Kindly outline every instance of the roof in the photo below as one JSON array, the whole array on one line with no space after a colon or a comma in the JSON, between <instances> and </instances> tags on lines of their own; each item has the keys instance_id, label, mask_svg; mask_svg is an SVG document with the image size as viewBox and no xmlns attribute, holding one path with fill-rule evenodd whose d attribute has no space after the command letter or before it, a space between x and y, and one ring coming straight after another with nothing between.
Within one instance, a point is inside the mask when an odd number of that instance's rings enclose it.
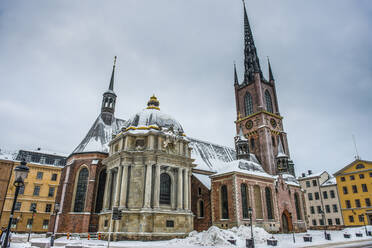
<instances>
[{"instance_id":1,"label":"roof","mask_svg":"<svg viewBox=\"0 0 372 248\"><path fill-rule=\"evenodd\" d=\"M297 180L294 176L290 174L285 173L283 174L282 175L282 176L284 180L287 183L285 184L296 186L300 186L298 181Z\"/></svg>"},{"instance_id":2,"label":"roof","mask_svg":"<svg viewBox=\"0 0 372 248\"><path fill-rule=\"evenodd\" d=\"M323 173L327 173L326 171L322 171L324 172L313 173L309 175L310 174L306 174L305 177L300 176L296 179L301 180L312 178L315 177L320 177Z\"/></svg>"},{"instance_id":3,"label":"roof","mask_svg":"<svg viewBox=\"0 0 372 248\"><path fill-rule=\"evenodd\" d=\"M327 186L336 185L337 183L336 179L335 177L331 177L320 186Z\"/></svg>"},{"instance_id":4,"label":"roof","mask_svg":"<svg viewBox=\"0 0 372 248\"><path fill-rule=\"evenodd\" d=\"M17 154L18 153L14 153L2 151L0 149L0 160L5 160L14 161Z\"/></svg>"},{"instance_id":5,"label":"roof","mask_svg":"<svg viewBox=\"0 0 372 248\"><path fill-rule=\"evenodd\" d=\"M209 176L209 175L200 174L196 173L193 173L194 176L205 186L210 190L211 188L211 180Z\"/></svg>"},{"instance_id":6,"label":"roof","mask_svg":"<svg viewBox=\"0 0 372 248\"><path fill-rule=\"evenodd\" d=\"M335 176L339 175L340 174L347 169L352 166L358 163L363 162L372 164L372 161L363 160L359 159L357 159L355 160L338 171L333 174Z\"/></svg>"}]
</instances>

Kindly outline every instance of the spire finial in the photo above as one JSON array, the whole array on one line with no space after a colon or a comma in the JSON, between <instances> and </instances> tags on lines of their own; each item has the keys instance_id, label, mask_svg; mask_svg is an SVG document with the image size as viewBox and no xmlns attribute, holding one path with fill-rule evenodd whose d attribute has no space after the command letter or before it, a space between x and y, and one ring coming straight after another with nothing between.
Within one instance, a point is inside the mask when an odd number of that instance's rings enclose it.
<instances>
[{"instance_id":1,"label":"spire finial","mask_svg":"<svg viewBox=\"0 0 372 248\"><path fill-rule=\"evenodd\" d=\"M147 104L148 105L147 109L153 109L160 110L159 106L160 104L159 100L157 98L154 93L152 97L150 97L150 99Z\"/></svg>"},{"instance_id":2,"label":"spire finial","mask_svg":"<svg viewBox=\"0 0 372 248\"><path fill-rule=\"evenodd\" d=\"M237 74L235 60L234 63L234 84L238 85L239 83L238 77Z\"/></svg>"},{"instance_id":3,"label":"spire finial","mask_svg":"<svg viewBox=\"0 0 372 248\"><path fill-rule=\"evenodd\" d=\"M268 56L267 58L268 62L269 76L269 81L275 81L271 67L270 61Z\"/></svg>"},{"instance_id":4,"label":"spire finial","mask_svg":"<svg viewBox=\"0 0 372 248\"><path fill-rule=\"evenodd\" d=\"M114 81L114 76L116 64L117 56L115 56L114 59L113 68L110 82L109 89L111 91L113 91Z\"/></svg>"}]
</instances>

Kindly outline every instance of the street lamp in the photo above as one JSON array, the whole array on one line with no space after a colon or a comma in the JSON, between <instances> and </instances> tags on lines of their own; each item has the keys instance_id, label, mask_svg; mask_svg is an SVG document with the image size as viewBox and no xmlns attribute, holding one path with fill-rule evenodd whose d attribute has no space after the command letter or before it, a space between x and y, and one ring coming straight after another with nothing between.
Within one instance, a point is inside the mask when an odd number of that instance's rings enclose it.
<instances>
[{"instance_id":1,"label":"street lamp","mask_svg":"<svg viewBox=\"0 0 372 248\"><path fill-rule=\"evenodd\" d=\"M31 212L32 212L31 224L30 229L28 235L28 237L27 242L31 241L30 240L30 236L32 229L34 216L37 211L36 210L35 206L32 206Z\"/></svg>"},{"instance_id":2,"label":"street lamp","mask_svg":"<svg viewBox=\"0 0 372 248\"><path fill-rule=\"evenodd\" d=\"M254 243L253 228L253 222L252 213L253 211L251 207L249 205L248 212L251 224L251 242L249 247L252 248L254 248Z\"/></svg>"},{"instance_id":3,"label":"street lamp","mask_svg":"<svg viewBox=\"0 0 372 248\"><path fill-rule=\"evenodd\" d=\"M325 220L326 222L325 215L324 211L320 209L320 213L322 216L324 227L324 236L326 240L327 238L326 225Z\"/></svg>"},{"instance_id":4,"label":"street lamp","mask_svg":"<svg viewBox=\"0 0 372 248\"><path fill-rule=\"evenodd\" d=\"M54 219L53 232L51 238L50 245L51 247L54 246L55 232L55 227L57 219L57 215L60 209L60 205L59 203L55 203L54 210L55 217Z\"/></svg>"},{"instance_id":5,"label":"street lamp","mask_svg":"<svg viewBox=\"0 0 372 248\"><path fill-rule=\"evenodd\" d=\"M295 240L294 229L293 224L292 213L289 213L292 224L292 229L293 241L295 244Z\"/></svg>"},{"instance_id":6,"label":"street lamp","mask_svg":"<svg viewBox=\"0 0 372 248\"><path fill-rule=\"evenodd\" d=\"M28 174L29 170L29 169L26 164L25 160L22 160L20 164L14 170L15 177L14 186L16 187L14 199L9 219L8 227L6 233L6 234L2 248L6 248L8 244L10 230L15 208L16 203L19 192L20 187L24 186L24 181Z\"/></svg>"},{"instance_id":7,"label":"street lamp","mask_svg":"<svg viewBox=\"0 0 372 248\"><path fill-rule=\"evenodd\" d=\"M365 220L365 213L362 213L361 215L362 221L363 219L366 234L366 238L368 235L368 233Z\"/></svg>"}]
</instances>

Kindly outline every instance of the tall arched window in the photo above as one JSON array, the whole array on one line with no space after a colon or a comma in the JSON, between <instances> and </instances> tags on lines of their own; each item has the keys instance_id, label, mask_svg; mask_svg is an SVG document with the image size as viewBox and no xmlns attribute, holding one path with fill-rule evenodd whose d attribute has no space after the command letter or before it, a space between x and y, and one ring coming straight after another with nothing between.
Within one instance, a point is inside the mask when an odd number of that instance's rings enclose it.
<instances>
[{"instance_id":1,"label":"tall arched window","mask_svg":"<svg viewBox=\"0 0 372 248\"><path fill-rule=\"evenodd\" d=\"M299 197L297 191L294 195L295 204L297 219L300 220L302 219L301 212Z\"/></svg>"},{"instance_id":2,"label":"tall arched window","mask_svg":"<svg viewBox=\"0 0 372 248\"><path fill-rule=\"evenodd\" d=\"M265 93L266 107L267 111L273 113L273 109L272 100L271 96L268 90L266 90Z\"/></svg>"},{"instance_id":3,"label":"tall arched window","mask_svg":"<svg viewBox=\"0 0 372 248\"><path fill-rule=\"evenodd\" d=\"M87 168L84 168L80 170L76 187L75 201L74 206L74 212L82 212L84 211L85 201L87 186L88 179L89 173Z\"/></svg>"},{"instance_id":4,"label":"tall arched window","mask_svg":"<svg viewBox=\"0 0 372 248\"><path fill-rule=\"evenodd\" d=\"M244 100L245 112L245 116L251 115L253 112L253 108L252 97L250 93L248 91L245 95Z\"/></svg>"},{"instance_id":5,"label":"tall arched window","mask_svg":"<svg viewBox=\"0 0 372 248\"><path fill-rule=\"evenodd\" d=\"M98 213L102 210L103 204L104 193L105 189L106 177L106 169L102 169L99 175L99 179L97 193L96 204L95 209L96 213Z\"/></svg>"},{"instance_id":6,"label":"tall arched window","mask_svg":"<svg viewBox=\"0 0 372 248\"><path fill-rule=\"evenodd\" d=\"M198 216L199 218L203 218L204 216L204 202L205 201L201 200L200 199L198 208L199 212L198 210Z\"/></svg>"},{"instance_id":7,"label":"tall arched window","mask_svg":"<svg viewBox=\"0 0 372 248\"><path fill-rule=\"evenodd\" d=\"M255 185L254 188L254 196L255 208L254 208L256 215L256 219L263 219L262 203L261 196L261 191L259 186L257 185Z\"/></svg>"},{"instance_id":8,"label":"tall arched window","mask_svg":"<svg viewBox=\"0 0 372 248\"><path fill-rule=\"evenodd\" d=\"M159 199L160 204L170 204L171 202L171 180L170 176L166 173L162 173L160 176L160 201Z\"/></svg>"},{"instance_id":9,"label":"tall arched window","mask_svg":"<svg viewBox=\"0 0 372 248\"><path fill-rule=\"evenodd\" d=\"M253 150L255 147L255 142L254 138L251 138L250 143L251 141L251 149Z\"/></svg>"},{"instance_id":10,"label":"tall arched window","mask_svg":"<svg viewBox=\"0 0 372 248\"><path fill-rule=\"evenodd\" d=\"M265 188L266 204L268 216L268 219L274 219L273 214L273 209L272 198L271 191L269 187L267 187Z\"/></svg>"},{"instance_id":11,"label":"tall arched window","mask_svg":"<svg viewBox=\"0 0 372 248\"><path fill-rule=\"evenodd\" d=\"M245 219L249 218L248 209L248 189L246 184L241 184L241 191L242 209L242 213L243 219Z\"/></svg>"},{"instance_id":12,"label":"tall arched window","mask_svg":"<svg viewBox=\"0 0 372 248\"><path fill-rule=\"evenodd\" d=\"M221 205L222 215L222 219L227 219L229 218L228 209L228 197L227 186L225 185L224 184L221 188Z\"/></svg>"}]
</instances>

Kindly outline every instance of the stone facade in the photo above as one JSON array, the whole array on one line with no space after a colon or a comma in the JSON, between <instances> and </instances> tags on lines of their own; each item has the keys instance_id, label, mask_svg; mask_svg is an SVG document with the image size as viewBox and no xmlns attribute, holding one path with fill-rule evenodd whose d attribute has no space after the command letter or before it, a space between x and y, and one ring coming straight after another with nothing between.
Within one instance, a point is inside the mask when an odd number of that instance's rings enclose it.
<instances>
[{"instance_id":1,"label":"stone facade","mask_svg":"<svg viewBox=\"0 0 372 248\"><path fill-rule=\"evenodd\" d=\"M3 159L0 158L0 220L2 215L2 214L6 197L7 192L9 185L12 172L14 163L14 161L6 159L7 160Z\"/></svg>"}]
</instances>

